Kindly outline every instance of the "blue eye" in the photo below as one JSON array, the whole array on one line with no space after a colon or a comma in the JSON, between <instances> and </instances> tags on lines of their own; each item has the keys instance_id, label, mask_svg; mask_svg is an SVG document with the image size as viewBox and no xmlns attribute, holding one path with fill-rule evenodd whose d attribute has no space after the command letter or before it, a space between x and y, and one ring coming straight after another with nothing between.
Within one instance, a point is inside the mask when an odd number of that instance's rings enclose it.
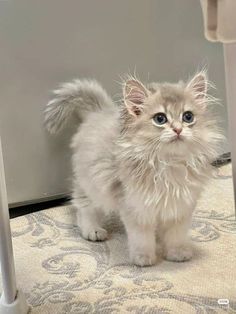
<instances>
[{"instance_id":1,"label":"blue eye","mask_svg":"<svg viewBox=\"0 0 236 314\"><path fill-rule=\"evenodd\" d=\"M161 125L165 124L168 120L167 119L166 115L163 113L158 113L154 115L153 119L156 124Z\"/></svg>"},{"instance_id":2,"label":"blue eye","mask_svg":"<svg viewBox=\"0 0 236 314\"><path fill-rule=\"evenodd\" d=\"M189 123L193 122L194 118L194 116L192 112L191 111L187 111L183 113L183 115L182 120L187 123Z\"/></svg>"}]
</instances>

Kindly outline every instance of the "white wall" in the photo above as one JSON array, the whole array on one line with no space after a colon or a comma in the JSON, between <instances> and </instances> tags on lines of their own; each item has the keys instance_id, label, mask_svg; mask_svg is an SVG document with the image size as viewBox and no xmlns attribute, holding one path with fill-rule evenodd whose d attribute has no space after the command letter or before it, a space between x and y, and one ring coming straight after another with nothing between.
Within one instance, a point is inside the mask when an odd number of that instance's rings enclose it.
<instances>
[{"instance_id":1,"label":"white wall","mask_svg":"<svg viewBox=\"0 0 236 314\"><path fill-rule=\"evenodd\" d=\"M218 109L226 129L226 115L223 56L221 45L209 43L204 39L200 3L195 0L98 0L60 0L40 1L6 0L0 2L0 131L3 143L9 199L11 203L22 202L68 192L70 179L70 155L68 144L72 130L67 131L63 138L51 137L44 131L42 124L42 113L50 95L49 90L55 88L59 82L66 81L76 77L93 77L99 79L112 95L120 92L119 76L130 70L132 72L135 67L139 76L145 80L173 81L186 78L200 66L207 64L209 68L210 79L214 81L217 87L216 95L222 99L224 106ZM225 150L229 149L226 143Z\"/></svg>"}]
</instances>

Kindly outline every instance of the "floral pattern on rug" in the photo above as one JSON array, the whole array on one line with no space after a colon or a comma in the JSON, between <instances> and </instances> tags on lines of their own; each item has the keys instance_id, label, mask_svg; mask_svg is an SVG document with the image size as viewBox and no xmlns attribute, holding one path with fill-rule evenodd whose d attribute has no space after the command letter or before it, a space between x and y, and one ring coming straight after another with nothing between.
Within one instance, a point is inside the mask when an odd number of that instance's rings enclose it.
<instances>
[{"instance_id":1,"label":"floral pattern on rug","mask_svg":"<svg viewBox=\"0 0 236 314\"><path fill-rule=\"evenodd\" d=\"M221 168L218 177L210 182L199 203L194 215L191 232L195 253L191 261L183 263L174 263L162 260L161 255L156 266L142 268L134 266L129 263L126 239L124 228L114 221L109 224L110 236L107 242L97 243L89 242L81 238L79 230L75 223L75 210L71 205L55 208L35 213L12 220L12 231L18 281L19 285L26 294L27 299L32 308L31 313L55 314L110 313L132 313L136 314L177 313L195 314L206 313L236 313L236 288L235 284L236 274L235 262L236 252L236 225L234 211L231 169L229 165ZM218 299L229 299L229 304L218 304Z\"/></svg>"}]
</instances>

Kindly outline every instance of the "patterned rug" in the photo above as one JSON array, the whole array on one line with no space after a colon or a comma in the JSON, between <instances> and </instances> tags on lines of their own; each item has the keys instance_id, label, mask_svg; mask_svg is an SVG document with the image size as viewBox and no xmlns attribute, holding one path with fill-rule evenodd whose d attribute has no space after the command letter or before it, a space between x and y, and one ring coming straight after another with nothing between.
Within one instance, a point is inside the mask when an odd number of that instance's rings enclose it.
<instances>
[{"instance_id":1,"label":"patterned rug","mask_svg":"<svg viewBox=\"0 0 236 314\"><path fill-rule=\"evenodd\" d=\"M27 299L32 308L31 313L51 314L120 313L151 314L170 313L190 314L211 313L236 313L236 225L234 213L231 167L227 165L219 168L219 176L211 181L200 201L194 216L191 233L194 244L194 256L191 261L183 263L176 263L165 261L160 258L156 266L143 268L136 267L129 264L126 238L123 228L112 220L109 225L111 231L109 240L103 243L92 243L81 238L80 233L75 223L75 211L71 205L50 209L11 220L18 284L26 294ZM229 304L218 304L228 302L220 299L229 299Z\"/></svg>"}]
</instances>

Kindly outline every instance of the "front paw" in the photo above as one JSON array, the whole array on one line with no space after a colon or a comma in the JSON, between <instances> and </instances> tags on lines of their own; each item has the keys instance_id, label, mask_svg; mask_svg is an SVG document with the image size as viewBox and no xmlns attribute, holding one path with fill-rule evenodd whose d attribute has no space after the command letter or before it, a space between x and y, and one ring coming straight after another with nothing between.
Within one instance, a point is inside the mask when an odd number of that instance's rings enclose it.
<instances>
[{"instance_id":1,"label":"front paw","mask_svg":"<svg viewBox=\"0 0 236 314\"><path fill-rule=\"evenodd\" d=\"M192 257L192 250L190 246L186 245L184 247L184 245L182 246L172 247L167 249L165 256L165 259L169 261L178 262L184 262L190 260Z\"/></svg>"},{"instance_id":2,"label":"front paw","mask_svg":"<svg viewBox=\"0 0 236 314\"><path fill-rule=\"evenodd\" d=\"M132 254L131 255L131 262L138 266L142 266L140 267L147 266L151 266L155 264L156 262L156 256L155 254L147 253L134 253Z\"/></svg>"},{"instance_id":3,"label":"front paw","mask_svg":"<svg viewBox=\"0 0 236 314\"><path fill-rule=\"evenodd\" d=\"M84 239L95 242L98 241L103 241L107 239L108 235L107 231L104 229L100 227L92 227L90 228L86 228L82 229L82 235Z\"/></svg>"}]
</instances>

